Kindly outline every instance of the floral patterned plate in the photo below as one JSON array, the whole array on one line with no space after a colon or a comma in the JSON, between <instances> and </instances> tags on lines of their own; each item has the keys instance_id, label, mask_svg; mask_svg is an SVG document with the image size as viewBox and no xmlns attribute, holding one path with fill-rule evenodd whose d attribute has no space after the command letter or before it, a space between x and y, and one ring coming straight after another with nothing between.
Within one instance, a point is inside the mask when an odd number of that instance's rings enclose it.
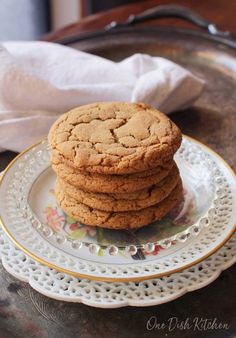
<instances>
[{"instance_id":1,"label":"floral patterned plate","mask_svg":"<svg viewBox=\"0 0 236 338\"><path fill-rule=\"evenodd\" d=\"M134 259L144 259L147 254L156 254L159 250L167 248L179 241L184 241L191 236L191 230L196 235L200 232L199 221L202 215L206 213L204 206L199 203L196 198L196 193L186 182L185 186L183 201L164 218L160 221L155 222L146 227L134 231L130 230L112 230L89 226L76 221L64 213L62 209L57 204L55 199L53 186L55 181L55 173L49 168L41 174L33 185L29 197L29 205L36 219L40 221L39 231L41 230L42 236L48 238L54 235L58 243L62 245L64 241L70 242L72 246L87 246L93 254L103 255L104 251L108 248L111 256L122 252L124 257L130 251ZM207 185L203 184L202 189L207 189ZM211 201L209 197L209 206ZM206 196L210 197L210 193Z\"/></svg>"},{"instance_id":2,"label":"floral patterned plate","mask_svg":"<svg viewBox=\"0 0 236 338\"><path fill-rule=\"evenodd\" d=\"M55 179L55 175L50 167L50 152L47 142L43 141L20 154L8 167L3 176L0 188L0 212L4 229L17 246L34 259L48 266L67 273L92 279L113 280L130 280L145 279L155 276L165 275L193 264L207 256L219 247L233 233L235 212L233 207L235 194L235 178L227 165L214 153L204 146L189 138L184 137L183 143L175 158L180 170L184 186L185 195L182 201L171 213L161 220L136 231L122 231L103 229L80 224L67 216L57 205L53 190Z\"/></svg>"},{"instance_id":3,"label":"floral patterned plate","mask_svg":"<svg viewBox=\"0 0 236 338\"><path fill-rule=\"evenodd\" d=\"M91 253L100 255L104 255L104 250L108 249L108 253L112 256L122 253L123 257L130 253L133 259L145 259L145 256L156 253L163 249L165 249L178 242L185 242L192 234L196 235L200 232L202 219L207 214L213 203L215 192L214 175L212 175L209 162L206 161L204 153L199 153L199 157L195 155L191 157L189 151L186 147L184 141L179 153L176 155L175 159L180 169L184 184L184 197L180 204L161 220L135 231L130 230L115 230L103 229L99 227L93 227L77 222L63 212L63 211L57 204L54 195L54 191L55 175L50 166L48 167L38 175L36 180L32 182L32 187L28 197L28 202L34 218L39 222L37 227L41 234L47 238L55 236L58 244L63 244L66 240L73 246L80 248L83 245L88 247Z\"/></svg>"}]
</instances>

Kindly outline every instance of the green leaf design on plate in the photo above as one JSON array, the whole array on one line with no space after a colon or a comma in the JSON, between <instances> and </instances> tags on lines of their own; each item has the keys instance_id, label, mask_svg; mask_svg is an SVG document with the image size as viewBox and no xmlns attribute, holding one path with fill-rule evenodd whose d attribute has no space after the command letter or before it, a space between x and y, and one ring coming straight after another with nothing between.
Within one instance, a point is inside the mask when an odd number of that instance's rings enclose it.
<instances>
[{"instance_id":1,"label":"green leaf design on plate","mask_svg":"<svg viewBox=\"0 0 236 338\"><path fill-rule=\"evenodd\" d=\"M66 222L70 224L77 223L74 219L69 216L65 214L65 218Z\"/></svg>"},{"instance_id":2,"label":"green leaf design on plate","mask_svg":"<svg viewBox=\"0 0 236 338\"><path fill-rule=\"evenodd\" d=\"M104 252L105 254L104 249L100 248L98 252L98 256L104 256Z\"/></svg>"},{"instance_id":3,"label":"green leaf design on plate","mask_svg":"<svg viewBox=\"0 0 236 338\"><path fill-rule=\"evenodd\" d=\"M74 239L83 239L86 235L86 231L82 228L80 228L74 231L74 232L70 234L70 237Z\"/></svg>"}]
</instances>

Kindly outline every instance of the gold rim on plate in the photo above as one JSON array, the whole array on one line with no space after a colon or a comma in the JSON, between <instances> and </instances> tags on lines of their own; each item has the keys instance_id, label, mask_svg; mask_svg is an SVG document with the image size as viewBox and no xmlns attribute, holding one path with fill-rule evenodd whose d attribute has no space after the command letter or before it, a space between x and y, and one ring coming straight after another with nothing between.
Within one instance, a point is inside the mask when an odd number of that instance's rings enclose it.
<instances>
[{"instance_id":1,"label":"gold rim on plate","mask_svg":"<svg viewBox=\"0 0 236 338\"><path fill-rule=\"evenodd\" d=\"M73 272L69 270L59 267L44 260L29 251L14 238L9 230L7 226L2 219L0 214L0 224L7 235L16 246L26 254L34 260L48 267L56 270L63 273L74 276L74 277L88 279L97 281L112 282L134 282L147 280L151 279L158 278L180 272L197 264L201 262L209 257L221 248L231 237L234 233L236 229L236 222L233 228L223 241L220 243L213 249L205 255L198 259L181 267L182 268L173 269L167 272L159 273L147 276L139 277L127 278L95 277L90 275L79 273ZM8 165L5 169L3 173L0 178L0 185L9 170L17 160L30 150L43 142L42 140L28 147L14 158ZM219 158L225 165L228 169L236 178L236 174L230 166L222 157L209 147L201 142L187 135L182 136L186 138L197 143L205 148L215 156Z\"/></svg>"}]
</instances>

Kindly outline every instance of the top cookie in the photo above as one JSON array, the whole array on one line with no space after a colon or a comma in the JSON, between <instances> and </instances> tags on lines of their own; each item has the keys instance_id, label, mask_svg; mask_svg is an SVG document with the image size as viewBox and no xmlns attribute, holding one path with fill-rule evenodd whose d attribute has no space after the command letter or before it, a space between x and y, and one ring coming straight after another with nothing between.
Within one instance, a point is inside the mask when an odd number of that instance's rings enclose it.
<instances>
[{"instance_id":1,"label":"top cookie","mask_svg":"<svg viewBox=\"0 0 236 338\"><path fill-rule=\"evenodd\" d=\"M181 144L181 133L177 126L165 115L153 108L141 103L131 103L106 102L90 104L76 108L61 116L53 125L50 130L48 139L53 153L60 161L81 170L106 174L118 174L131 173L148 170L161 164L171 159Z\"/></svg>"}]
</instances>

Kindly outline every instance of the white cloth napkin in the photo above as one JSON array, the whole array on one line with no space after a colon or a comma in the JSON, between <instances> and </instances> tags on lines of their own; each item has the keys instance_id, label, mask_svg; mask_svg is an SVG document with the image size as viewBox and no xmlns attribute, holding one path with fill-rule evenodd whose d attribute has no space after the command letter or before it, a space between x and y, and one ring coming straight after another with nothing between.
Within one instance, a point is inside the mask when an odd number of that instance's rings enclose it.
<instances>
[{"instance_id":1,"label":"white cloth napkin","mask_svg":"<svg viewBox=\"0 0 236 338\"><path fill-rule=\"evenodd\" d=\"M154 57L144 54L136 54L120 62L116 63L100 57L89 54L67 47L52 43L42 42L5 42L0 47L0 151L6 149L14 151L20 151L46 135L51 125L58 116L73 107L97 101L141 101L152 105L166 113L185 108L192 104L199 96L202 90L204 82L180 66L164 58Z\"/></svg>"}]
</instances>

